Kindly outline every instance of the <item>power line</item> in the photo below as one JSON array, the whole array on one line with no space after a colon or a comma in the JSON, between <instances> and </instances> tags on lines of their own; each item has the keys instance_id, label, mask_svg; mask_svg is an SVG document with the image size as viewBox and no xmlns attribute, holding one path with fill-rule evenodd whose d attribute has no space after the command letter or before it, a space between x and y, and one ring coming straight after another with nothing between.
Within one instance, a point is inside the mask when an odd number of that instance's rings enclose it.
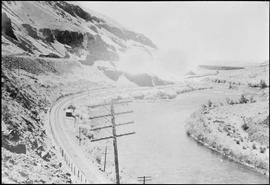
<instances>
[{"instance_id":1,"label":"power line","mask_svg":"<svg viewBox=\"0 0 270 185\"><path fill-rule=\"evenodd\" d=\"M92 106L92 107L105 106L110 105L110 114L95 116L94 117L90 117L90 119L95 119L103 117L111 117L111 125L90 129L93 131L100 130L108 128L112 128L112 136L105 137L96 139L92 139L91 142L101 141L102 140L113 139L114 154L115 168L116 180L116 184L120 184L119 162L118 157L117 138L118 137L130 135L135 134L135 132L131 132L122 134L117 134L116 131L116 127L134 123L133 121L128 122L124 123L118 124L115 123L115 117L116 115L127 114L131 113L134 111L130 111L115 113L114 108L114 104L118 104L129 103L130 101L119 102L115 102L113 99L110 104L106 103ZM106 158L107 152L107 147L106 145L105 156L105 160ZM106 164L106 160L104 162L104 170L105 172Z\"/></svg>"}]
</instances>

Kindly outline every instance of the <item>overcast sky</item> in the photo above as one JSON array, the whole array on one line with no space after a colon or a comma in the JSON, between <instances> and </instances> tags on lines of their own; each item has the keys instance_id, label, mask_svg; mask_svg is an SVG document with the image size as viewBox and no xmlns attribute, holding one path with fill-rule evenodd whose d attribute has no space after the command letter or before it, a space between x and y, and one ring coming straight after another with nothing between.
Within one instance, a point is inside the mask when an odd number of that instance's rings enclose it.
<instances>
[{"instance_id":1,"label":"overcast sky","mask_svg":"<svg viewBox=\"0 0 270 185\"><path fill-rule=\"evenodd\" d=\"M87 2L78 2L83 8L88 9L88 8L103 14L115 20L124 26L134 31L140 32L147 36L158 46L160 50L171 56L170 61L172 68L178 63L211 64L216 62L220 64L232 64L239 65L246 61L253 62L260 62L268 59L269 55L269 2Z\"/></svg>"}]
</instances>

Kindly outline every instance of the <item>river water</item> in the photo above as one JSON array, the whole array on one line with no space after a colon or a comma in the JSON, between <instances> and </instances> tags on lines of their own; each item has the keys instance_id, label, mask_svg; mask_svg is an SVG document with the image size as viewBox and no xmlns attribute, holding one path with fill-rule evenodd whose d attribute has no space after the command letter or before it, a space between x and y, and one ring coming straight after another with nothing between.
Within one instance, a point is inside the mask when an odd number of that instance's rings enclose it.
<instances>
[{"instance_id":1,"label":"river water","mask_svg":"<svg viewBox=\"0 0 270 185\"><path fill-rule=\"evenodd\" d=\"M129 107L135 111L132 117L136 124L126 126L130 131L137 131L135 135L118 138L119 160L120 166L126 171L135 179L139 176L151 176L153 180L146 183L241 183L245 184L250 183L270 183L268 178L248 168L231 161L216 153L198 144L186 135L184 127L186 119L203 103L210 99L214 101L230 96L240 96L235 93L224 95L225 91L206 90L188 93L180 95L175 100L152 102L134 102ZM122 132L119 128L118 132Z\"/></svg>"}]
</instances>

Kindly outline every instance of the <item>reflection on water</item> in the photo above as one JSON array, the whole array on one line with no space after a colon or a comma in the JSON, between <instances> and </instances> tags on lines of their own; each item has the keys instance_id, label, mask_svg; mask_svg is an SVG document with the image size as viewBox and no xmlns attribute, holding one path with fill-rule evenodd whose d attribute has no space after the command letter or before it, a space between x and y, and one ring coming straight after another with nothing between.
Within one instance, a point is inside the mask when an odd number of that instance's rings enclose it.
<instances>
[{"instance_id":1,"label":"reflection on water","mask_svg":"<svg viewBox=\"0 0 270 185\"><path fill-rule=\"evenodd\" d=\"M195 92L181 95L176 100L168 102L165 101L153 103L133 103L131 108L134 110L134 119L135 123L127 129L136 131L135 135L119 139L119 152L120 166L125 168L134 179L139 176L152 176L152 181L147 183L269 183L268 178L248 168L231 161L197 143L186 135L184 128L185 121L189 116L200 104L206 102L211 96L211 99L217 99L223 97L223 95L206 93L202 94Z\"/></svg>"}]
</instances>

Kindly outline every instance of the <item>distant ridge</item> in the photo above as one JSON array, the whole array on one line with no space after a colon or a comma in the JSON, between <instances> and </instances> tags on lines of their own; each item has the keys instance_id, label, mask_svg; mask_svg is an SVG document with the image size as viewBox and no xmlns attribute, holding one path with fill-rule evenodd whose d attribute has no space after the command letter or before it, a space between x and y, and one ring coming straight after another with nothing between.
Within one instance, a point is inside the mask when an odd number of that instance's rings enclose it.
<instances>
[{"instance_id":1,"label":"distant ridge","mask_svg":"<svg viewBox=\"0 0 270 185\"><path fill-rule=\"evenodd\" d=\"M244 67L240 67L226 66L222 66L208 65L199 65L200 68L202 68L210 70L235 70L244 69Z\"/></svg>"},{"instance_id":2,"label":"distant ridge","mask_svg":"<svg viewBox=\"0 0 270 185\"><path fill-rule=\"evenodd\" d=\"M186 73L185 76L190 75L197 75L192 71L190 71Z\"/></svg>"}]
</instances>

